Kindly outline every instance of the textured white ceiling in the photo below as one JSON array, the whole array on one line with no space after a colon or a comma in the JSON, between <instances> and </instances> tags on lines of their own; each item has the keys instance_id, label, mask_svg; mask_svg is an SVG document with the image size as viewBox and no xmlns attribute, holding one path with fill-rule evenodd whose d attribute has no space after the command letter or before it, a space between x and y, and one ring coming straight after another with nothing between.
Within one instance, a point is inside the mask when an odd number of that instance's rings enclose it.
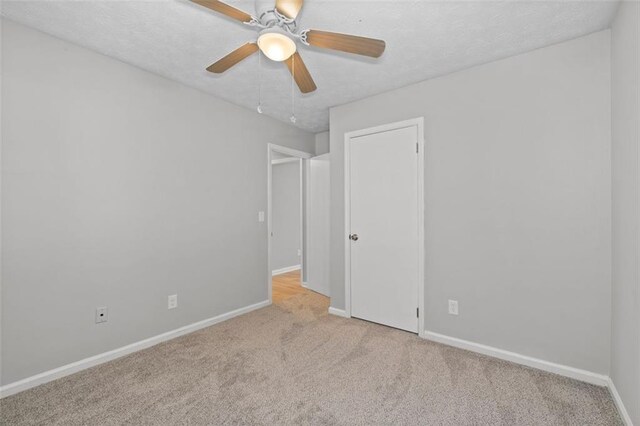
<instances>
[{"instance_id":1,"label":"textured white ceiling","mask_svg":"<svg viewBox=\"0 0 640 426\"><path fill-rule=\"evenodd\" d=\"M570 39L607 28L617 8L617 1L418 1L414 0L376 1L331 1L307 0L299 19L301 27L357 34L387 40L387 51L377 60L301 46L301 53L318 86L318 91L305 95L295 92L296 126L314 132L328 130L328 108L430 78ZM254 109L258 100L258 56L254 55L220 76L206 72L205 68L220 57L244 43L256 39L255 30L185 0L135 1L12 1L2 0L2 14L10 19L82 46L199 89L239 105ZM291 114L291 86L290 75L283 64L263 61L262 93L264 113L287 123ZM255 2L228 0L230 4L253 14Z\"/></svg>"}]
</instances>

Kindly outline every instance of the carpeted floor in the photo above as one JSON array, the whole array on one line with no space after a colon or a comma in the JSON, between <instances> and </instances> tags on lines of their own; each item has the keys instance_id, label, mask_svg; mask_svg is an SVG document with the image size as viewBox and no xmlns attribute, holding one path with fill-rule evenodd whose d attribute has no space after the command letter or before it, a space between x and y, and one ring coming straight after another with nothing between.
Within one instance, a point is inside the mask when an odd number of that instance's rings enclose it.
<instances>
[{"instance_id":1,"label":"carpeted floor","mask_svg":"<svg viewBox=\"0 0 640 426\"><path fill-rule=\"evenodd\" d=\"M96 425L129 424L171 425L178 424L247 424L266 425L309 424L380 425L389 424L468 425L622 425L607 389L579 382L423 340L412 334L362 321L326 315L326 298L313 294L305 294L214 326L13 396L0 400L0 424L87 424Z\"/></svg>"}]
</instances>

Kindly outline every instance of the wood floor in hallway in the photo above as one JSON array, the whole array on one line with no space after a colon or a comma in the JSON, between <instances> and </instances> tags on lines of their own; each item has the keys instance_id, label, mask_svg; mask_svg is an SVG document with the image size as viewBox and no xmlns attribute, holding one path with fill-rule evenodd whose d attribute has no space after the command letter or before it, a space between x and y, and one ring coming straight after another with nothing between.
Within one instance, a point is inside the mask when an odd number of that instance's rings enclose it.
<instances>
[{"instance_id":1,"label":"wood floor in hallway","mask_svg":"<svg viewBox=\"0 0 640 426\"><path fill-rule=\"evenodd\" d=\"M281 302L297 295L312 293L318 294L301 286L301 271L299 270L277 275L272 277L272 299L273 303L277 304Z\"/></svg>"}]
</instances>

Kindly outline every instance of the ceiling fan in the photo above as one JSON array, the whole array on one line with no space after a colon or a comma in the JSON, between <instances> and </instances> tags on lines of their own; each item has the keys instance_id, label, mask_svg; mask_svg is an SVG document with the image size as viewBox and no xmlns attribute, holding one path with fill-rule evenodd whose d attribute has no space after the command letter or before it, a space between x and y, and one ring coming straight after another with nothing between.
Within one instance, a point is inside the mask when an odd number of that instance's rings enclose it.
<instances>
[{"instance_id":1,"label":"ceiling fan","mask_svg":"<svg viewBox=\"0 0 640 426\"><path fill-rule=\"evenodd\" d=\"M317 87L297 50L297 41L307 45L377 58L385 51L385 42L381 40L345 34L310 29L299 30L296 18L303 5L303 0L276 0L275 7L271 6L273 0L257 0L255 5L258 18L218 0L190 0L196 3L248 25L256 28L259 32L257 42L249 42L238 48L208 67L207 71L214 73L222 73L259 50L268 58L274 61L285 62L297 85L302 93L308 93L314 91Z\"/></svg>"}]
</instances>

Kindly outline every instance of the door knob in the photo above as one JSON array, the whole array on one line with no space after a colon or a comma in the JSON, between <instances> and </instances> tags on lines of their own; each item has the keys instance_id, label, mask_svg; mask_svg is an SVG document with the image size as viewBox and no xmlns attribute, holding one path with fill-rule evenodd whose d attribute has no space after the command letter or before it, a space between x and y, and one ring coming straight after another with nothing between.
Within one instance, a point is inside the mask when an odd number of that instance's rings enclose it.
<instances>
[{"instance_id":1,"label":"door knob","mask_svg":"<svg viewBox=\"0 0 640 426\"><path fill-rule=\"evenodd\" d=\"M350 234L349 237L349 239L353 241L357 241L359 237L358 236L357 234Z\"/></svg>"}]
</instances>

